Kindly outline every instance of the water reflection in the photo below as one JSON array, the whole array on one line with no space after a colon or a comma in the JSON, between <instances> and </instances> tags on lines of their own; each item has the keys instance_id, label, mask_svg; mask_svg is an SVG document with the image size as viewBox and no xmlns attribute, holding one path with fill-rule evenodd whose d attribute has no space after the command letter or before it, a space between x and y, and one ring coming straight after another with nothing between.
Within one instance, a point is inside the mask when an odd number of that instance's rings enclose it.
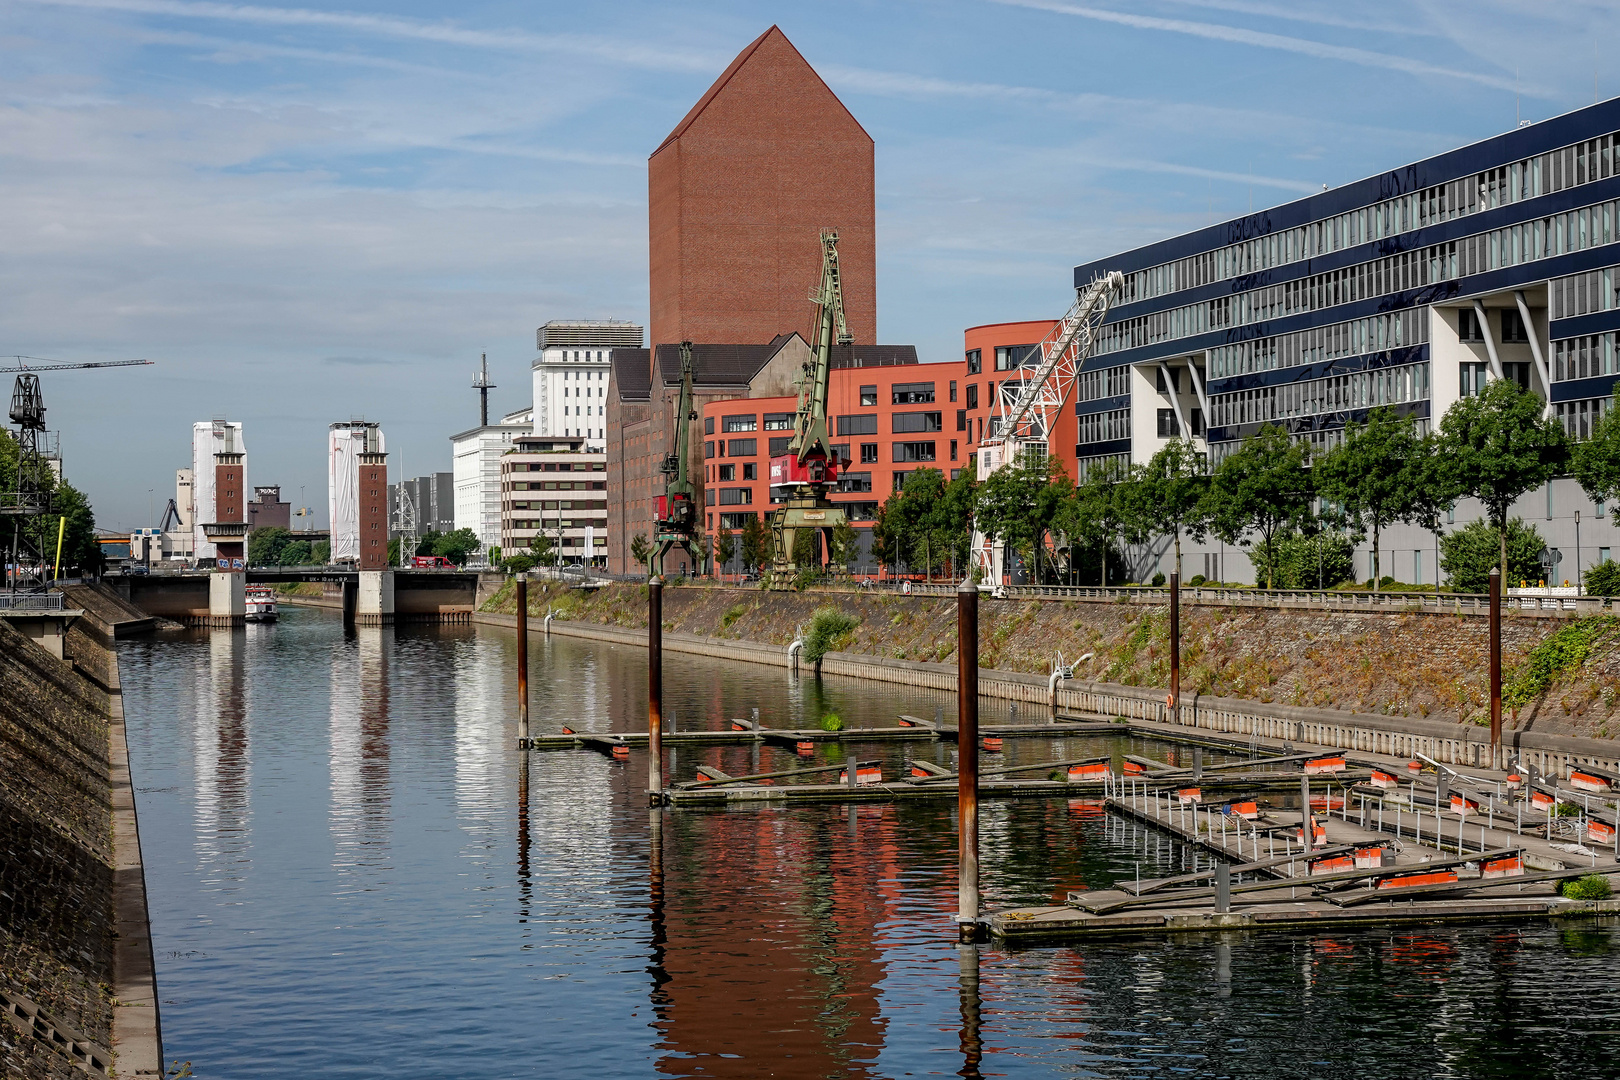
<instances>
[{"instance_id":1,"label":"water reflection","mask_svg":"<svg viewBox=\"0 0 1620 1080\"><path fill-rule=\"evenodd\" d=\"M199 868L210 867L224 879L239 880L249 859L251 812L251 761L248 726L250 703L239 645L240 633L222 632L209 636L207 665L198 667L192 695L194 704L192 765L195 814L195 847Z\"/></svg>"},{"instance_id":2,"label":"water reflection","mask_svg":"<svg viewBox=\"0 0 1620 1080\"><path fill-rule=\"evenodd\" d=\"M331 667L329 716L330 830L333 841L333 868L339 870L387 865L391 830L390 748L389 739L391 690L389 657L394 641L387 628L363 626L354 628L342 644L334 647Z\"/></svg>"}]
</instances>

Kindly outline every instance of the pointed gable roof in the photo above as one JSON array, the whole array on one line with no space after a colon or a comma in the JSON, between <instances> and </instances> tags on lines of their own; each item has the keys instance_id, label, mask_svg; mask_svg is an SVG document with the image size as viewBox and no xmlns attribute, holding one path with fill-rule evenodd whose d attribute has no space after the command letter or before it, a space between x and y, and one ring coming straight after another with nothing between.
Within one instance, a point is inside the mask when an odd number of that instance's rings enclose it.
<instances>
[{"instance_id":1,"label":"pointed gable roof","mask_svg":"<svg viewBox=\"0 0 1620 1080\"><path fill-rule=\"evenodd\" d=\"M854 125L870 138L864 128L815 70L803 57L775 24L743 49L725 70L655 150L651 156L655 156L671 143L680 138L723 90L735 75L769 42L773 44L779 42L839 107Z\"/></svg>"}]
</instances>

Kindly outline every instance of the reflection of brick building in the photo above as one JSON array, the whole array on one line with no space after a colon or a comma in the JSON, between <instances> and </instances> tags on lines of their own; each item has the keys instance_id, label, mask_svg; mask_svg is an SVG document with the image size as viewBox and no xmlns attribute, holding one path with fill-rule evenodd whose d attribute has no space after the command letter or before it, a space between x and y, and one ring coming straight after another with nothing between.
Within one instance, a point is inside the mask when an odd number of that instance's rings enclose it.
<instances>
[{"instance_id":1,"label":"reflection of brick building","mask_svg":"<svg viewBox=\"0 0 1620 1080\"><path fill-rule=\"evenodd\" d=\"M876 341L874 151L872 139L775 26L744 49L649 158L649 210L651 345L690 341L767 343L780 333L796 332L808 341L813 308L806 300L820 276L819 229L837 229L847 320L857 343Z\"/></svg>"}]
</instances>

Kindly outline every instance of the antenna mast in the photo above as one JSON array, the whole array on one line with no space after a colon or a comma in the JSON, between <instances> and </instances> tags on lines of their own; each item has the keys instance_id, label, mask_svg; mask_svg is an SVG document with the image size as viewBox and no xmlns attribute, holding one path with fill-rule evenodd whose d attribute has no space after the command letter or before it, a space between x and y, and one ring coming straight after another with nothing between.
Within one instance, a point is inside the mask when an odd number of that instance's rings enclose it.
<instances>
[{"instance_id":1,"label":"antenna mast","mask_svg":"<svg viewBox=\"0 0 1620 1080\"><path fill-rule=\"evenodd\" d=\"M481 368L475 377L472 387L480 392L480 427L487 427L489 422L488 415L488 390L495 388L495 384L489 382L487 371L487 354L481 353Z\"/></svg>"}]
</instances>

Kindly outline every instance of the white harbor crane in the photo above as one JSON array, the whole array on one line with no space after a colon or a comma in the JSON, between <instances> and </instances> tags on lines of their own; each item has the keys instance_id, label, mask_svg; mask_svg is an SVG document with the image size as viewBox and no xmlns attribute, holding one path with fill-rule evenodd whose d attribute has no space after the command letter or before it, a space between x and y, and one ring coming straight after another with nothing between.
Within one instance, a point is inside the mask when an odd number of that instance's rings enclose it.
<instances>
[{"instance_id":1,"label":"white harbor crane","mask_svg":"<svg viewBox=\"0 0 1620 1080\"><path fill-rule=\"evenodd\" d=\"M1011 380L998 386L989 432L976 455L977 480L981 483L1004 465L1033 458L1045 460L1058 416L1071 398L1081 368L1096 346L1098 332L1113 301L1125 284L1124 275L1110 270L1077 289L1074 304L1038 345L1039 358L1029 376L1015 387ZM972 558L988 581L999 588L1003 578L1005 545L993 542L976 526L972 542Z\"/></svg>"}]
</instances>

